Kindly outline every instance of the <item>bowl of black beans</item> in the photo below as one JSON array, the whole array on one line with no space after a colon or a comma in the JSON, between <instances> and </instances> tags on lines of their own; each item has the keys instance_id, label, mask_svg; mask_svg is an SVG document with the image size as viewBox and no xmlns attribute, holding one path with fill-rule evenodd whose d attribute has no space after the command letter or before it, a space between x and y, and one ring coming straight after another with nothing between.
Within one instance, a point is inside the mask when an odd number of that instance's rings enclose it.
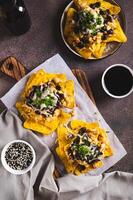
<instances>
[{"instance_id":1,"label":"bowl of black beans","mask_svg":"<svg viewBox=\"0 0 133 200\"><path fill-rule=\"evenodd\" d=\"M31 170L34 165L36 160L36 156L35 152L33 148L28 142L21 140L14 140L5 145L2 151L1 155L1 159L3 167L9 172L13 174L20 175L24 174Z\"/></svg>"}]
</instances>

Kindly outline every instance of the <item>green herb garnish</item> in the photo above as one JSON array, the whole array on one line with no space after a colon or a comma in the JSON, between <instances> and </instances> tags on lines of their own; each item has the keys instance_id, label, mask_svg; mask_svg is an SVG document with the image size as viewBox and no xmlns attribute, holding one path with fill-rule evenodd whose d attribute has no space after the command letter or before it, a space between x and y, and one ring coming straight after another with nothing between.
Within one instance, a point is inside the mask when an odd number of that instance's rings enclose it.
<instances>
[{"instance_id":1,"label":"green herb garnish","mask_svg":"<svg viewBox=\"0 0 133 200\"><path fill-rule=\"evenodd\" d=\"M76 136L73 141L69 149L68 153L70 157L74 160L78 160L85 161L88 163L90 163L94 161L95 160L100 159L100 158L102 154L102 152L101 152L99 147L96 145L90 142L90 140L89 136L86 132L85 128L84 127L82 128L80 129L79 133L80 134ZM82 132L81 130L82 129Z\"/></svg>"},{"instance_id":2,"label":"green herb garnish","mask_svg":"<svg viewBox=\"0 0 133 200\"><path fill-rule=\"evenodd\" d=\"M91 13L87 11L82 11L84 12L80 12L79 15L79 22L81 30L83 30L90 27L91 26L93 26L94 18L94 17Z\"/></svg>"},{"instance_id":3,"label":"green herb garnish","mask_svg":"<svg viewBox=\"0 0 133 200\"><path fill-rule=\"evenodd\" d=\"M99 18L96 18L96 23L97 25L101 25L102 23L101 17L97 17Z\"/></svg>"},{"instance_id":4,"label":"green herb garnish","mask_svg":"<svg viewBox=\"0 0 133 200\"><path fill-rule=\"evenodd\" d=\"M35 88L35 92L37 96L37 97L41 97L42 91L41 93L40 88Z\"/></svg>"},{"instance_id":5,"label":"green herb garnish","mask_svg":"<svg viewBox=\"0 0 133 200\"><path fill-rule=\"evenodd\" d=\"M83 156L89 155L91 153L90 148L86 145L81 145L80 147L79 145L78 152L79 154Z\"/></svg>"},{"instance_id":6,"label":"green herb garnish","mask_svg":"<svg viewBox=\"0 0 133 200\"><path fill-rule=\"evenodd\" d=\"M33 106L37 107L41 105L41 99L35 99L32 103Z\"/></svg>"},{"instance_id":7,"label":"green herb garnish","mask_svg":"<svg viewBox=\"0 0 133 200\"><path fill-rule=\"evenodd\" d=\"M44 103L47 107L50 106L54 106L54 98L52 96L48 96L44 99L42 99L42 103Z\"/></svg>"},{"instance_id":8,"label":"green herb garnish","mask_svg":"<svg viewBox=\"0 0 133 200\"><path fill-rule=\"evenodd\" d=\"M97 35L97 30L95 29L94 28L92 34L93 36Z\"/></svg>"}]
</instances>

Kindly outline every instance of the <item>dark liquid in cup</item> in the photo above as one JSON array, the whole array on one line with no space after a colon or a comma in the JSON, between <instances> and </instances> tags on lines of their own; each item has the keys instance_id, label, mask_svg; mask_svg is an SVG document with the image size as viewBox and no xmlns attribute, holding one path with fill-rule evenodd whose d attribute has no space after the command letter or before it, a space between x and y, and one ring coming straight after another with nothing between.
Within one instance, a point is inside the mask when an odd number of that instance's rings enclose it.
<instances>
[{"instance_id":1,"label":"dark liquid in cup","mask_svg":"<svg viewBox=\"0 0 133 200\"><path fill-rule=\"evenodd\" d=\"M133 85L133 77L130 71L127 69L121 66L116 66L118 67L114 67L110 69L109 69L105 75L104 79L106 87L110 93L117 96L121 96L127 94L131 89Z\"/></svg>"}]
</instances>

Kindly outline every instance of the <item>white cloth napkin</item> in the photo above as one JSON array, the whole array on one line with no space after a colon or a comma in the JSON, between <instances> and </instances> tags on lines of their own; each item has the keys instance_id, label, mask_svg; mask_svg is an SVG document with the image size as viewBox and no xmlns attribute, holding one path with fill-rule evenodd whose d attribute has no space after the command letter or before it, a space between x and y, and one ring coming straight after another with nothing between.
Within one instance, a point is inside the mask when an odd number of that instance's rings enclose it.
<instances>
[{"instance_id":1,"label":"white cloth napkin","mask_svg":"<svg viewBox=\"0 0 133 200\"><path fill-rule=\"evenodd\" d=\"M23 175L15 175L11 174L3 168L1 161L0 162L0 200L133 200L133 175L128 173L120 172L114 172L96 176L83 176L85 175L78 176L67 174L65 176L58 178L55 181L53 177L53 173L55 166L55 161L53 156L46 144L43 143L41 138L40 138L32 132L28 130L23 128L22 122L15 113L9 110L4 112L0 115L0 153L5 144L15 139L20 139L24 140L28 142L32 145L35 150L36 154L36 161L34 166L31 171Z\"/></svg>"}]
</instances>

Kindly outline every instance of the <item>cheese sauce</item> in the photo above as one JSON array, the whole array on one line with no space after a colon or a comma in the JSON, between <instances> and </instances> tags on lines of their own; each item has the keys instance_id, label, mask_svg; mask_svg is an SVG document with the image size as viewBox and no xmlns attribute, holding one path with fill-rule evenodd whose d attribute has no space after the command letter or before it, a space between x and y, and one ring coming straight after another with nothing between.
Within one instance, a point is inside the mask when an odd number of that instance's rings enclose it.
<instances>
[{"instance_id":1,"label":"cheese sauce","mask_svg":"<svg viewBox=\"0 0 133 200\"><path fill-rule=\"evenodd\" d=\"M29 94L26 98L26 104L31 107L35 110L36 114L41 114L46 117L52 116L54 113L54 111L60 107L62 107L62 99L64 99L64 95L62 91L61 92L61 87L59 85L55 85L55 83L51 81L46 84L42 84L37 86L33 86Z\"/></svg>"}]
</instances>

